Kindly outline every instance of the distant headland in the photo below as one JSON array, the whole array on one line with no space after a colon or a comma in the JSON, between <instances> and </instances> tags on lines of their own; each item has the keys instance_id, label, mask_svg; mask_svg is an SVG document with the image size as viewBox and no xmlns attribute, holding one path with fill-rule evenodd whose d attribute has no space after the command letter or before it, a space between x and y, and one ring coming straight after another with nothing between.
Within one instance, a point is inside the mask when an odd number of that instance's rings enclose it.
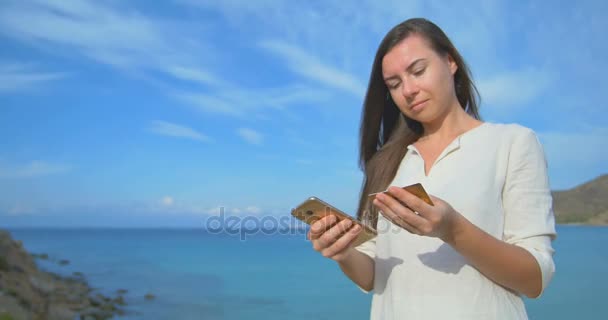
<instances>
[{"instance_id":1,"label":"distant headland","mask_svg":"<svg viewBox=\"0 0 608 320\"><path fill-rule=\"evenodd\" d=\"M604 174L592 180L568 190L556 191L552 192L553 197L554 211L557 223L562 224L606 225L608 225L608 174Z\"/></svg>"}]
</instances>

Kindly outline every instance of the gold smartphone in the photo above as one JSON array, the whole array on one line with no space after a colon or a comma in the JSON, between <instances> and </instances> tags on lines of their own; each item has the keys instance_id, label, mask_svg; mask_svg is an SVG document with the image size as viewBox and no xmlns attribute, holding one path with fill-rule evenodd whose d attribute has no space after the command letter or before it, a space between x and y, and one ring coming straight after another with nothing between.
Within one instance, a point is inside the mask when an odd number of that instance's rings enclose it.
<instances>
[{"instance_id":1,"label":"gold smartphone","mask_svg":"<svg viewBox=\"0 0 608 320\"><path fill-rule=\"evenodd\" d=\"M355 218L345 213L340 210L316 197L309 197L309 198L292 210L291 214L296 218L310 225L316 221L328 215L332 214L337 217L338 222L348 219L352 221L353 225L357 224L362 228L356 239L352 242L350 246L353 247L357 246L377 236L376 230L371 227L364 224Z\"/></svg>"}]
</instances>

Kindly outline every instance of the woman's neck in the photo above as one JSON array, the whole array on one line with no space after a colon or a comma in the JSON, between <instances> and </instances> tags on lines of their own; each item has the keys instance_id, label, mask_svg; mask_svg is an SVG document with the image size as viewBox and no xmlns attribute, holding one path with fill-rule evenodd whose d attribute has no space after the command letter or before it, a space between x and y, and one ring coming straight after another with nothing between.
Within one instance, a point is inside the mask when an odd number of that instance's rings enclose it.
<instances>
[{"instance_id":1,"label":"woman's neck","mask_svg":"<svg viewBox=\"0 0 608 320\"><path fill-rule=\"evenodd\" d=\"M434 121L429 123L422 123L425 131L418 141L434 141L438 142L443 141L450 141L455 137L481 124L482 122L474 118L465 112L457 101L454 106L445 114Z\"/></svg>"}]
</instances>

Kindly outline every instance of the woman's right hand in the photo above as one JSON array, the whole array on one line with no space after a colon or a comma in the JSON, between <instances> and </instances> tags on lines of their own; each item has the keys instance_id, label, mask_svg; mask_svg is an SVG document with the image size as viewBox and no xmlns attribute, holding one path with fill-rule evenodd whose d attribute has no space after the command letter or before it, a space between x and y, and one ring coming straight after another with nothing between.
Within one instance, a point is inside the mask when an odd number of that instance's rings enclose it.
<instances>
[{"instance_id":1,"label":"woman's right hand","mask_svg":"<svg viewBox=\"0 0 608 320\"><path fill-rule=\"evenodd\" d=\"M338 262L344 261L355 249L350 246L361 230L360 226L356 224L353 227L353 222L348 219L339 220L335 215L330 214L313 223L307 236L313 245L313 248L324 256Z\"/></svg>"}]
</instances>

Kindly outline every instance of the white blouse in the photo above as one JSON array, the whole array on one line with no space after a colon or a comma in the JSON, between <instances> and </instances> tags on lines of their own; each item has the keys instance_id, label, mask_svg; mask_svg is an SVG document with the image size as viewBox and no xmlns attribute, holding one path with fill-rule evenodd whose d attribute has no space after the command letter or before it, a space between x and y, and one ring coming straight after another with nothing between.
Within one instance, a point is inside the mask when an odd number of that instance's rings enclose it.
<instances>
[{"instance_id":1,"label":"white blouse","mask_svg":"<svg viewBox=\"0 0 608 320\"><path fill-rule=\"evenodd\" d=\"M414 145L410 145L390 186L404 186L420 182L428 193L444 200L472 223L498 239L524 248L535 257L541 270L543 291L551 279L555 269L552 257L554 251L550 243L556 236L552 202L547 173L547 165L542 147L533 131L517 124L498 124L486 122L458 136L439 156L426 177L423 160ZM371 319L527 319L524 303L520 295L490 280L473 267L467 260L450 246L437 238L415 235L396 226L380 215L378 221L378 236L356 248L376 261L371 314Z\"/></svg>"}]
</instances>

